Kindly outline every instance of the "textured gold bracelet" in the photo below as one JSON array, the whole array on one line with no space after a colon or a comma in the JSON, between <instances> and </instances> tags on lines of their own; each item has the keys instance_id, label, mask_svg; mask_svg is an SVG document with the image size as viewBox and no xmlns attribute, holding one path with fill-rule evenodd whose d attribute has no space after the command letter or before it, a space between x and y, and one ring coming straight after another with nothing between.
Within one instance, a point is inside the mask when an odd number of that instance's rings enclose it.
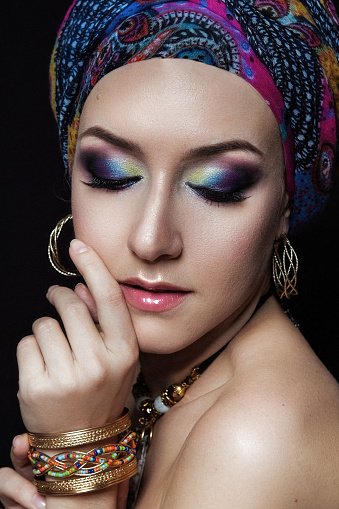
<instances>
[{"instance_id":1,"label":"textured gold bracelet","mask_svg":"<svg viewBox=\"0 0 339 509\"><path fill-rule=\"evenodd\" d=\"M66 480L50 481L52 482L45 481L35 478L34 483L39 493L45 495L59 496L72 495L100 490L122 482L128 479L137 473L137 460L135 457L131 462L111 470L102 472L85 477L73 478Z\"/></svg>"},{"instance_id":2,"label":"textured gold bracelet","mask_svg":"<svg viewBox=\"0 0 339 509\"><path fill-rule=\"evenodd\" d=\"M129 412L125 407L122 417L102 427L97 427L64 433L54 434L28 433L29 446L41 449L56 449L72 447L80 445L91 444L120 434L130 428L131 422Z\"/></svg>"}]
</instances>

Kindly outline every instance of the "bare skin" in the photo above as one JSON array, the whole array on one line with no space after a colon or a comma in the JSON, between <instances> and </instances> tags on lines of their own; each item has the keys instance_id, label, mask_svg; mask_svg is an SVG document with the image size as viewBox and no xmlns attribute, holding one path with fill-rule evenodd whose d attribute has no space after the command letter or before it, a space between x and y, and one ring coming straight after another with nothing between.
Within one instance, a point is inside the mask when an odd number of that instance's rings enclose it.
<instances>
[{"instance_id":1,"label":"bare skin","mask_svg":"<svg viewBox=\"0 0 339 509\"><path fill-rule=\"evenodd\" d=\"M275 300L271 298L205 374L187 393L184 400L160 421L156 430L144 479L144 484L137 508L204 508L208 507L247 508L337 508L339 499L338 476L339 397L338 385L311 350L305 340L283 314Z\"/></svg>"},{"instance_id":2,"label":"bare skin","mask_svg":"<svg viewBox=\"0 0 339 509\"><path fill-rule=\"evenodd\" d=\"M268 289L273 240L288 231L289 212L284 184L283 156L278 126L268 106L248 84L227 72L194 62L175 60L160 61L152 60L124 67L103 78L89 95L82 115L72 181L72 206L77 242L71 243L70 254L89 287L77 286L74 291L53 286L46 296L58 311L66 328L67 340L58 324L47 317L35 322L32 335L22 340L18 348L21 411L28 430L58 432L101 425L120 416L129 394L139 355L147 384L154 396L186 375L190 369L230 341L228 347L189 390L184 399L156 424L154 438L149 453L137 509L184 509L209 507L235 509L307 508L338 509L339 489L339 387L272 296L251 319L260 296ZM0 493L7 509L36 507L36 492L28 480L25 458L28 441L20 436L11 454L18 473L4 468L0 474ZM169 311L138 310L121 291L129 277L143 281L180 285L187 293L183 302ZM128 170L143 177L121 192L88 186L92 179L85 162L93 153L107 173L119 160L127 161ZM78 497L47 498L47 508L102 507L124 509L125 490L117 487ZM241 178L231 201L210 204L186 183L214 180L220 172L226 173L227 193L234 191L234 180ZM107 133L131 142L128 146L107 140ZM211 148L224 144L219 153ZM36 366L34 379L30 367Z\"/></svg>"},{"instance_id":3,"label":"bare skin","mask_svg":"<svg viewBox=\"0 0 339 509\"><path fill-rule=\"evenodd\" d=\"M304 339L281 312L276 302L271 298L256 315L251 324L235 339L195 385L190 388L183 401L158 422L149 455L143 487L137 507L144 508L225 507L229 508L258 507L325 509L337 508L338 494L338 385L311 350ZM14 487L17 482L23 497L23 505L6 507L37 507L26 502L36 494L31 484L13 476L8 481L9 494ZM20 453L13 457L19 471L22 464L27 465L25 458L27 444L22 437ZM200 476L196 465L204 462L207 466ZM102 507L114 507L110 497L103 501ZM92 502L93 495L88 495L88 508ZM55 507L68 507L68 500L64 506L60 502ZM95 503L99 503L104 494L100 494ZM73 500L74 508L81 500ZM286 333L277 335L277 329ZM82 507L86 507L86 501L82 500ZM207 428L209 438L205 441Z\"/></svg>"}]
</instances>

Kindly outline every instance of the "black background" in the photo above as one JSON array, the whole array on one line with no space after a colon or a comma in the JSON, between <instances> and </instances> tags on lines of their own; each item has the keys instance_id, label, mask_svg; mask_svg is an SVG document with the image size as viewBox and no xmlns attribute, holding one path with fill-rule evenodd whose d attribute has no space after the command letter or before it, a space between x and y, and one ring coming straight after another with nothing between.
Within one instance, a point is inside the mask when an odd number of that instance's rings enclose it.
<instances>
[{"instance_id":1,"label":"black background","mask_svg":"<svg viewBox=\"0 0 339 509\"><path fill-rule=\"evenodd\" d=\"M23 431L16 397L18 376L15 357L16 345L23 336L30 333L32 321L41 316L53 314L53 310L44 297L50 284L66 284L72 286L75 282L58 275L50 266L47 257L47 248L49 233L59 219L70 211L68 186L63 177L63 168L59 151L56 126L49 104L48 65L56 34L70 1L60 0L51 2L44 0L4 2L1 8L1 30L4 37L1 54L1 140L3 157L0 164L1 214L1 311L0 360L1 378L0 403L1 449L0 466L8 464L10 444L14 435ZM323 361L335 376L339 379L339 359L338 354L339 332L339 266L338 259L339 231L339 188L338 182L332 200L323 218L308 232L293 242L300 260L299 285L300 295L292 301L290 307L304 334Z\"/></svg>"}]
</instances>

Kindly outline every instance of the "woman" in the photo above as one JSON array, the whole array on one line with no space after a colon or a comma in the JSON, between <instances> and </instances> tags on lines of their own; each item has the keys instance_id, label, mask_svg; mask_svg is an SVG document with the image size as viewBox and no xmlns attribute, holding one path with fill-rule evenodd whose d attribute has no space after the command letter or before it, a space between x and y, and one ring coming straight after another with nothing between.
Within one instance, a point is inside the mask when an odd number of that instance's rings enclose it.
<instances>
[{"instance_id":1,"label":"woman","mask_svg":"<svg viewBox=\"0 0 339 509\"><path fill-rule=\"evenodd\" d=\"M74 288L50 287L47 297L60 314L65 333L56 321L44 317L33 324L33 333L18 344L21 413L38 454L60 454L63 449L37 445L40 434L60 434L90 428L98 429L123 419L139 358L143 376L133 391L143 400L163 395L162 400L145 406L146 439L154 431L152 441L138 446L147 455L141 485L131 482L131 499L136 498L136 508L226 507L231 508L337 508L339 499L338 466L339 421L338 386L270 292L272 254L278 298L295 294L297 260L286 236L289 230L296 232L324 206L332 181L337 138L336 88L338 75L336 21L332 6L275 3L199 2L74 2L61 28L52 61L52 91L64 160L72 180L72 212L76 240L71 243L70 256L86 283ZM126 482L98 482L99 473L86 493L67 497L68 480L52 477L47 487L38 471L37 487L47 495L47 507L126 507ZM27 437L17 438L12 456L19 472L3 470L1 488L5 507L33 507L44 502L26 478ZM136 470L132 444L124 467L107 467L123 481ZM281 238L288 272L283 280L278 252L272 246ZM108 443L101 439L83 442L76 448L86 452ZM189 387L186 392L165 388L183 380ZM52 245L52 262L64 273L63 268ZM136 428L139 415L135 412L131 429ZM35 468L42 469L43 456Z\"/></svg>"}]
</instances>

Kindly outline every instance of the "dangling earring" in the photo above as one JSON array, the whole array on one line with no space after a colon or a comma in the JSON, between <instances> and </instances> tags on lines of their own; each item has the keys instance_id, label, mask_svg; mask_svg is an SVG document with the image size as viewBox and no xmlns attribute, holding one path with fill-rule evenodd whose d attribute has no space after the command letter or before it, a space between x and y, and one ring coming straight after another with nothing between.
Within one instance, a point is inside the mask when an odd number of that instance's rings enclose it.
<instances>
[{"instance_id":1,"label":"dangling earring","mask_svg":"<svg viewBox=\"0 0 339 509\"><path fill-rule=\"evenodd\" d=\"M63 275L68 276L79 276L80 274L78 271L74 272L68 271L62 264L59 259L58 247L57 246L57 241L60 235L61 231L63 227L69 220L73 219L72 213L68 215L59 221L56 226L53 230L50 235L48 249L48 257L51 264L56 271Z\"/></svg>"},{"instance_id":2,"label":"dangling earring","mask_svg":"<svg viewBox=\"0 0 339 509\"><path fill-rule=\"evenodd\" d=\"M274 242L273 265L273 278L278 296L282 299L284 297L289 299L291 295L296 295L299 293L296 289L298 265L298 259L297 255L286 235L284 233L282 237ZM283 243L283 250L282 261L279 254L279 247L281 239Z\"/></svg>"}]
</instances>

